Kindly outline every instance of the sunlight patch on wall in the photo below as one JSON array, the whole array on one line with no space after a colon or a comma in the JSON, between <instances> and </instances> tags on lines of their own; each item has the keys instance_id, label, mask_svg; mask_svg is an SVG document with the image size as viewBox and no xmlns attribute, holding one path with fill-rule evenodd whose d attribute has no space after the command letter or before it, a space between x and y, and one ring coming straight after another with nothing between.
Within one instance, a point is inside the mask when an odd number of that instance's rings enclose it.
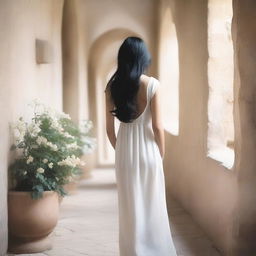
<instances>
[{"instance_id":1,"label":"sunlight patch on wall","mask_svg":"<svg viewBox=\"0 0 256 256\"><path fill-rule=\"evenodd\" d=\"M232 168L234 161L234 131L233 108L233 78L234 74L233 51L233 44L231 36L232 4L232 0L209 0L208 5L208 48L209 52L208 69L209 90L208 111L208 156L220 162L228 168Z\"/></svg>"},{"instance_id":2,"label":"sunlight patch on wall","mask_svg":"<svg viewBox=\"0 0 256 256\"><path fill-rule=\"evenodd\" d=\"M174 135L179 135L179 63L178 48L178 44L175 25L172 20L171 12L170 8L167 8L161 21L160 31L159 54L159 78L161 90L162 106L162 110L164 122L164 129Z\"/></svg>"}]
</instances>

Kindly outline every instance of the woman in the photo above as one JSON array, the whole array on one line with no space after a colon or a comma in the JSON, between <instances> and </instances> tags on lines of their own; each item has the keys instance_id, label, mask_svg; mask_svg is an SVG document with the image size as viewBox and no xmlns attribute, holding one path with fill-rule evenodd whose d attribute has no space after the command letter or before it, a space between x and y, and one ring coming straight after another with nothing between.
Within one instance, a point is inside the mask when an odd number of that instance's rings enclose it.
<instances>
[{"instance_id":1,"label":"woman","mask_svg":"<svg viewBox=\"0 0 256 256\"><path fill-rule=\"evenodd\" d=\"M121 46L118 53L118 63L116 71L109 81L105 90L106 102L106 127L108 137L115 151L115 166L118 195L119 217L119 242L120 256L176 256L176 252L174 246L171 235L166 205L165 188L165 184L162 161L164 157L164 132L161 118L159 92L157 89L159 85L159 81L153 77L149 77L143 74L151 62L151 57L143 40L137 37L127 37ZM116 138L115 131L114 120L115 116L120 122L119 130Z\"/></svg>"}]
</instances>

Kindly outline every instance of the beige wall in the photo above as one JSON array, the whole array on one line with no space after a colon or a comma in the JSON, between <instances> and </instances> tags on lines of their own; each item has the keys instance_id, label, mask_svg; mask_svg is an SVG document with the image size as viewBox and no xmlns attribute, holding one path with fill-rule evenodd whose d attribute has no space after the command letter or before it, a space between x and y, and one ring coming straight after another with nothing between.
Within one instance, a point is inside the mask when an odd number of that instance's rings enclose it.
<instances>
[{"instance_id":1,"label":"beige wall","mask_svg":"<svg viewBox=\"0 0 256 256\"><path fill-rule=\"evenodd\" d=\"M63 49L63 107L65 112L70 114L73 120L77 122L88 118L88 101L87 78L87 65L86 44L87 46L86 37L86 30L83 22L84 18L84 11L81 10L81 5L79 0L75 0L71 1L65 1L63 12L62 37Z\"/></svg>"},{"instance_id":2,"label":"beige wall","mask_svg":"<svg viewBox=\"0 0 256 256\"><path fill-rule=\"evenodd\" d=\"M256 45L256 26L255 22L256 2L252 0L248 0L242 1L234 0L234 22L233 33L236 56L236 66L235 95L237 104L235 110L235 145L237 150L236 155L237 159L236 166L236 171L238 187L238 195L237 210L235 215L236 233L234 233L236 245L235 243L234 255L238 256L243 255L249 256L256 255L256 245L255 241L256 233L256 198L255 194L256 174L256 160L255 156L256 150L255 115L255 94L256 90L255 83L255 71L256 61L255 57Z\"/></svg>"},{"instance_id":3,"label":"beige wall","mask_svg":"<svg viewBox=\"0 0 256 256\"><path fill-rule=\"evenodd\" d=\"M184 207L193 217L224 255L250 256L255 255L255 239L256 231L255 226L256 206L255 187L256 181L255 168L255 110L254 106L255 84L255 60L251 57L255 49L255 23L253 19L256 8L255 2L251 0L243 1L234 1L234 12L235 16L233 33L236 57L235 82L234 92L235 96L234 110L235 116L235 164L232 170L227 169L211 158L207 157L207 125L208 121L207 110L209 90L207 71L208 54L207 45L207 1L181 1L177 0L170 2L176 26L179 45L180 77L179 98L180 105L179 122L180 129L178 137L166 132L166 155L164 165L165 169L167 189Z\"/></svg>"},{"instance_id":4,"label":"beige wall","mask_svg":"<svg viewBox=\"0 0 256 256\"><path fill-rule=\"evenodd\" d=\"M62 24L62 14L63 0L2 0L0 4L0 29L1 33L0 50L0 105L1 117L0 132L1 136L0 155L0 255L4 255L7 248L7 168L10 161L9 151L10 141L8 124L21 115L27 115L26 104L36 97L56 108L62 109L62 97L65 110L77 121L86 118L93 119L95 126L94 134L97 135L97 129L105 129L104 124L96 118L97 107L103 105L103 94L105 83L101 84L102 88L96 87L98 80L105 81L105 77L116 61L118 47L128 35L137 35L146 40L154 61L149 74L157 77L157 26L160 22L165 7L170 6L176 27L179 49L179 69L180 73L179 90L179 136L174 136L166 131L166 153L164 165L167 189L188 211L213 241L216 246L226 255L251 256L254 249L256 205L255 199L256 167L254 155L256 151L255 137L254 60L255 31L254 13L256 9L254 0L245 0L243 6L239 0L234 0L234 12L235 16L233 33L236 53L235 64L235 141L236 161L233 170L228 170L218 162L207 157L207 125L208 121L207 110L209 90L207 71L208 56L207 43L207 1L153 0L130 1L122 0L111 1L79 0L65 0L64 17ZM54 53L52 63L38 65L35 61L35 38L49 41ZM64 67L64 99L62 93L62 61L61 40L63 40ZM161 2L164 4L158 10L156 5ZM61 28L64 34L61 39ZM95 158L92 165L97 163ZM101 102L98 106L96 100Z\"/></svg>"},{"instance_id":5,"label":"beige wall","mask_svg":"<svg viewBox=\"0 0 256 256\"><path fill-rule=\"evenodd\" d=\"M231 248L235 205L237 189L235 172L227 169L222 166L218 162L207 157L207 125L208 119L207 114L208 96L207 65L208 58L207 47L207 1L201 1L193 0L188 2L182 1L176 1L172 8L174 18L176 26L179 48L180 73L179 114L179 136L174 136L166 132L166 147L165 169L168 191L174 195L182 204L214 242L220 250L226 253Z\"/></svg>"},{"instance_id":6,"label":"beige wall","mask_svg":"<svg viewBox=\"0 0 256 256\"><path fill-rule=\"evenodd\" d=\"M11 159L8 159L10 142L9 137L9 122L16 120L21 114L26 116L27 108L26 104L36 97L49 105L62 110L62 86L61 63L61 40L60 36L61 26L62 8L63 0L57 0L53 1L49 0L21 0L17 1L13 0L0 1L0 29L1 33L0 48L0 109L1 113L0 130L1 137L0 150L0 249L0 255L5 255L7 245L7 167ZM49 64L45 64L37 65L35 59L35 38L46 40L50 43L53 49L53 62Z\"/></svg>"}]
</instances>

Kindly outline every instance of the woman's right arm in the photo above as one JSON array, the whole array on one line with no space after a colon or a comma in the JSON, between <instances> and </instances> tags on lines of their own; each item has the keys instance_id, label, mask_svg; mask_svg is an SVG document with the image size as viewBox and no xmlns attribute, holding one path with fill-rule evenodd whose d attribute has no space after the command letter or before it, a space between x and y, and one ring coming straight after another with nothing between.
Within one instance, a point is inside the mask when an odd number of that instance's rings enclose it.
<instances>
[{"instance_id":1,"label":"woman's right arm","mask_svg":"<svg viewBox=\"0 0 256 256\"><path fill-rule=\"evenodd\" d=\"M152 126L154 134L155 140L159 148L159 149L162 159L164 158L165 150L165 142L164 129L162 119L161 102L159 89L158 91L157 89L151 100L151 104L152 122Z\"/></svg>"},{"instance_id":2,"label":"woman's right arm","mask_svg":"<svg viewBox=\"0 0 256 256\"><path fill-rule=\"evenodd\" d=\"M105 97L106 113L105 111L106 117L106 129L108 138L113 148L115 149L116 143L116 137L115 130L114 117L110 112L114 107L112 106L114 106L111 99L110 92L109 90L105 90Z\"/></svg>"}]
</instances>

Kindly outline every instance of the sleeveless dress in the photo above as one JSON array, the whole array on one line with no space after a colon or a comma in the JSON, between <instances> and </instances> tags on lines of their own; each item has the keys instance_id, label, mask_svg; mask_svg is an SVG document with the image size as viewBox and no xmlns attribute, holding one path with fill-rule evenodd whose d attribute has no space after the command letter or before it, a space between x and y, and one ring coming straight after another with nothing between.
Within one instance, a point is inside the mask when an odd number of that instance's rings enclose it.
<instances>
[{"instance_id":1,"label":"sleeveless dress","mask_svg":"<svg viewBox=\"0 0 256 256\"><path fill-rule=\"evenodd\" d=\"M115 172L117 185L119 216L119 246L120 256L177 256L171 234L166 204L165 183L162 160L158 146L154 139L154 135L152 127L152 121L150 107L150 102L160 82L154 77L150 77L147 87L147 103L143 112L131 123L127 123L121 122L118 130L115 151Z\"/></svg>"}]
</instances>

